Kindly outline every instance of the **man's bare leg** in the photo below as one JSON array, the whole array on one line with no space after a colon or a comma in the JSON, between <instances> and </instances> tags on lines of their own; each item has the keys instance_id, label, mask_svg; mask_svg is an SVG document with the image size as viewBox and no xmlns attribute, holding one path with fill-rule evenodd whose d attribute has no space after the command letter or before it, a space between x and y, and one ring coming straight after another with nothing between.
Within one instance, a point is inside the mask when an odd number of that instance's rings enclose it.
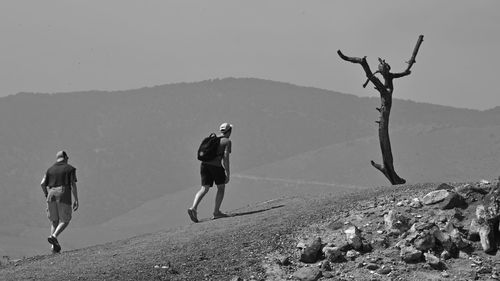
<instances>
[{"instance_id":1,"label":"man's bare leg","mask_svg":"<svg viewBox=\"0 0 500 281\"><path fill-rule=\"evenodd\" d=\"M59 221L51 221L51 229L50 236L54 236L53 235L57 228L59 224Z\"/></svg>"},{"instance_id":2,"label":"man's bare leg","mask_svg":"<svg viewBox=\"0 0 500 281\"><path fill-rule=\"evenodd\" d=\"M224 197L225 191L225 184L221 184L223 185L217 185L217 192L215 200L214 215L215 216L216 216L222 213L220 210L221 205Z\"/></svg>"},{"instance_id":3,"label":"man's bare leg","mask_svg":"<svg viewBox=\"0 0 500 281\"><path fill-rule=\"evenodd\" d=\"M68 226L69 222L60 222L57 226L55 230L52 235L53 236L57 238L65 229Z\"/></svg>"},{"instance_id":4,"label":"man's bare leg","mask_svg":"<svg viewBox=\"0 0 500 281\"><path fill-rule=\"evenodd\" d=\"M51 234L48 238L48 242L53 245L52 246L52 251L58 253L62 250L57 239L57 235L59 235L66 227L68 223L61 222L57 221L51 221Z\"/></svg>"},{"instance_id":5,"label":"man's bare leg","mask_svg":"<svg viewBox=\"0 0 500 281\"><path fill-rule=\"evenodd\" d=\"M192 207L188 209L188 214L191 220L196 223L198 222L197 214L197 210L198 206L203 198L207 193L208 192L210 187L208 186L202 186L195 196L194 202Z\"/></svg>"},{"instance_id":6,"label":"man's bare leg","mask_svg":"<svg viewBox=\"0 0 500 281\"><path fill-rule=\"evenodd\" d=\"M208 192L210 188L211 187L206 186L202 186L200 190L199 190L195 196L195 198L191 210L197 210L198 206L203 198Z\"/></svg>"}]
</instances>

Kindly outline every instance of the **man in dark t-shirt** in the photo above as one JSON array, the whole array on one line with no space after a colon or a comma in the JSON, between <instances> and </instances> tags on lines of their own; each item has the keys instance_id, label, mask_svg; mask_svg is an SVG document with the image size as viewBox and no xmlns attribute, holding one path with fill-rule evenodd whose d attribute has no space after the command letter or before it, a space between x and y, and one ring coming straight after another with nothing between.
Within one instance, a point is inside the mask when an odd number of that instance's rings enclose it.
<instances>
[{"instance_id":1,"label":"man in dark t-shirt","mask_svg":"<svg viewBox=\"0 0 500 281\"><path fill-rule=\"evenodd\" d=\"M67 163L69 158L65 151L59 151L56 156L57 160L46 172L41 182L41 186L47 202L47 214L48 218L51 223L51 234L47 239L50 244L52 244L52 250L55 252L60 252L61 248L57 238L64 230L69 223L72 217L72 211L76 211L79 206L77 187L76 169ZM72 194L74 198L74 201L72 205Z\"/></svg>"},{"instance_id":2,"label":"man in dark t-shirt","mask_svg":"<svg viewBox=\"0 0 500 281\"><path fill-rule=\"evenodd\" d=\"M220 143L217 152L217 156L210 161L202 162L200 167L201 183L201 188L196 195L192 207L188 209L188 215L193 222L198 222L197 215L197 207L202 199L213 185L214 181L217 187L217 191L213 216L213 219L221 218L229 216L219 211L224 197L225 189L225 185L230 181L230 167L229 156L231 152L232 146L231 140L229 138L232 132L232 125L228 123L222 123L219 128L221 133L218 137L220 138Z\"/></svg>"}]
</instances>

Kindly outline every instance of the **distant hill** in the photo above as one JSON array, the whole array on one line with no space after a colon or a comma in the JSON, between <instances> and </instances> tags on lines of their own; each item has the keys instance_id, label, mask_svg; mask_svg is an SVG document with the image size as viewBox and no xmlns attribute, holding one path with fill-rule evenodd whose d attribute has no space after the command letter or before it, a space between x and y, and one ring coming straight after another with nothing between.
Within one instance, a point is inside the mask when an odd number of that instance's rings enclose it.
<instances>
[{"instance_id":1,"label":"distant hill","mask_svg":"<svg viewBox=\"0 0 500 281\"><path fill-rule=\"evenodd\" d=\"M480 128L464 127L453 127L417 126L412 128L399 130L392 132L391 139L395 161L396 171L409 182L413 183L428 182L439 182L472 181L482 179L490 179L500 175L500 126L496 126ZM369 164L369 160L381 161L381 152L376 150L379 144L378 136L372 136L343 143L335 144L293 156L289 158L245 171L246 175L258 177L270 177L294 180L328 182L342 185L365 186L379 186L388 184L386 178Z\"/></svg>"},{"instance_id":2,"label":"distant hill","mask_svg":"<svg viewBox=\"0 0 500 281\"><path fill-rule=\"evenodd\" d=\"M360 186L385 185L386 181L369 163L370 159L378 160L380 153L377 139L378 97L362 98L346 94L266 80L247 78L227 78L191 83L172 84L126 91L107 92L97 91L52 94L26 93L0 98L0 235L13 236L27 227L47 227L42 194L39 185L43 173L54 160L55 152L64 148L70 153L70 162L77 167L82 207L71 227L85 227L104 223L135 209L153 199L185 190L199 185L198 162L195 158L195 151L202 137L215 130L222 121L234 123L234 149L231 163L233 173L250 178L265 178ZM454 108L394 99L390 125L396 171L410 182L430 179L438 181L458 174L473 178L499 171L498 154L500 107L485 111Z\"/></svg>"},{"instance_id":3,"label":"distant hill","mask_svg":"<svg viewBox=\"0 0 500 281\"><path fill-rule=\"evenodd\" d=\"M235 172L255 167L327 145L373 134L373 128L366 120L360 119L358 110L352 111L362 99L353 96L276 82L253 79L224 79L196 83L168 85L121 92L90 92L47 94L22 93L0 99L0 178L1 202L0 223L9 222L44 225L39 219L44 215L32 216L39 208L41 197L39 182L45 170L54 160L55 151L68 149L70 160L77 168L84 207L79 223L86 225L103 222L160 195L174 192L199 183L195 151L202 137L217 129L220 122L229 121L235 124L234 134L235 146L232 164ZM13 219L10 212L20 214Z\"/></svg>"}]
</instances>

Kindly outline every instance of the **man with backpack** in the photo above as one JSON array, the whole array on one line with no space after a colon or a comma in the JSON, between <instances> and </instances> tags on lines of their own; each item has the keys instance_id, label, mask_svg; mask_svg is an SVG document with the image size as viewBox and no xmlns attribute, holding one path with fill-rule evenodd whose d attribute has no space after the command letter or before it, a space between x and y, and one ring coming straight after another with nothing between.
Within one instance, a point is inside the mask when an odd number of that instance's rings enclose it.
<instances>
[{"instance_id":1,"label":"man with backpack","mask_svg":"<svg viewBox=\"0 0 500 281\"><path fill-rule=\"evenodd\" d=\"M231 151L232 143L229 138L232 132L232 125L228 123L222 123L220 126L220 135L217 136L214 134L204 139L198 151L198 158L201 162L200 170L201 180L201 188L195 196L192 207L188 209L188 215L193 222L198 222L197 213L197 207L202 199L213 185L214 181L217 188L214 210L212 220L229 216L221 212L220 209L224 196L225 190L225 185L230 181L230 163L229 158Z\"/></svg>"}]
</instances>

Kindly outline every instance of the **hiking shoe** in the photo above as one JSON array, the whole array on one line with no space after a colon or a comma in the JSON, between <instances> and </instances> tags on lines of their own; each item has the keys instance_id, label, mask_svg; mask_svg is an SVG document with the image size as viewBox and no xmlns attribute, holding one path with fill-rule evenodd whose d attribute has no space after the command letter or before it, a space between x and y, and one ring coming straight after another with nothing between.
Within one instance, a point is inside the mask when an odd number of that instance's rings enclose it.
<instances>
[{"instance_id":1,"label":"hiking shoe","mask_svg":"<svg viewBox=\"0 0 500 281\"><path fill-rule=\"evenodd\" d=\"M229 217L229 215L221 212L220 213L214 214L212 218L213 219L218 219L222 218Z\"/></svg>"},{"instance_id":2,"label":"hiking shoe","mask_svg":"<svg viewBox=\"0 0 500 281\"><path fill-rule=\"evenodd\" d=\"M192 209L188 209L188 214L191 220L196 223L198 222L196 210Z\"/></svg>"},{"instance_id":3,"label":"hiking shoe","mask_svg":"<svg viewBox=\"0 0 500 281\"><path fill-rule=\"evenodd\" d=\"M56 237L52 236L51 236L47 238L47 239L50 244L52 244L52 249L55 253L59 253L61 251L61 247Z\"/></svg>"}]
</instances>

